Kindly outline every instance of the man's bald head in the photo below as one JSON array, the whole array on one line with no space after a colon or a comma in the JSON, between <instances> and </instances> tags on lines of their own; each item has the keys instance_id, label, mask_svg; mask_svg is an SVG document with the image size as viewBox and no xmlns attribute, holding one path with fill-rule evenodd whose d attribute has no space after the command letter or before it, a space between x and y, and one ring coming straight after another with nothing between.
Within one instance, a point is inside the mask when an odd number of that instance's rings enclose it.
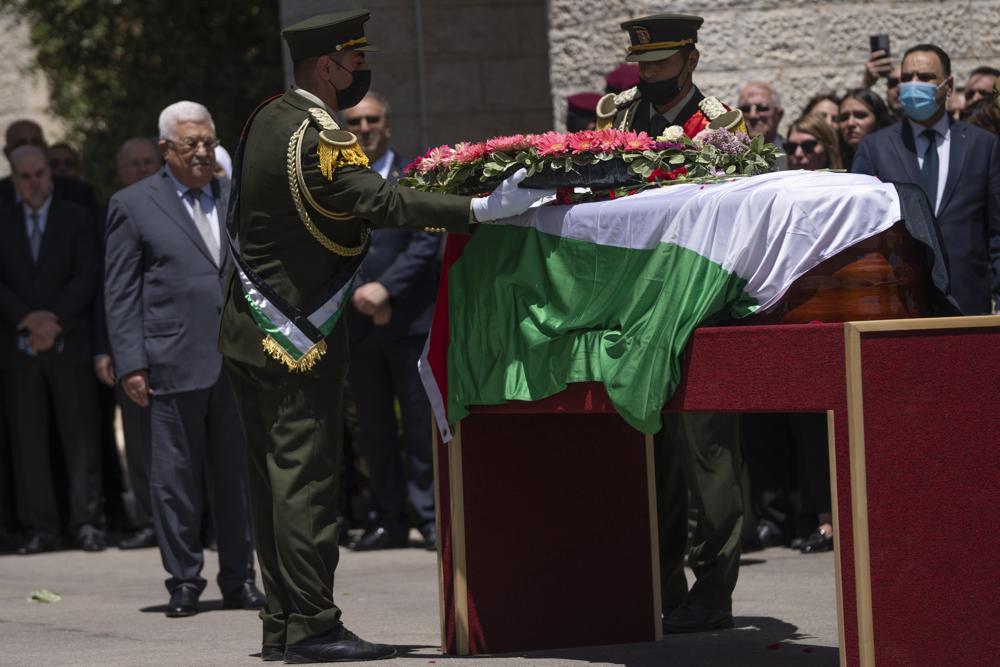
<instances>
[{"instance_id":1,"label":"man's bald head","mask_svg":"<svg viewBox=\"0 0 1000 667\"><path fill-rule=\"evenodd\" d=\"M779 96L769 83L761 81L751 81L743 86L740 91L738 104L746 120L749 131L752 136L762 135L769 142L773 142L777 136L778 126L783 116L783 110Z\"/></svg>"},{"instance_id":2,"label":"man's bald head","mask_svg":"<svg viewBox=\"0 0 1000 667\"><path fill-rule=\"evenodd\" d=\"M8 156L11 165L13 186L20 197L30 208L35 210L39 209L52 192L53 188L51 173L46 152L40 147L33 145L23 145L10 152Z\"/></svg>"},{"instance_id":3,"label":"man's bald head","mask_svg":"<svg viewBox=\"0 0 1000 667\"><path fill-rule=\"evenodd\" d=\"M13 122L6 128L4 153L7 155L9 160L12 152L19 147L29 145L44 148L46 144L41 126L36 122L26 119L22 119Z\"/></svg>"},{"instance_id":4,"label":"man's bald head","mask_svg":"<svg viewBox=\"0 0 1000 667\"><path fill-rule=\"evenodd\" d=\"M158 146L151 138L143 137L134 137L123 143L117 154L117 164L119 179L124 186L129 186L157 172L162 165L162 158Z\"/></svg>"}]
</instances>

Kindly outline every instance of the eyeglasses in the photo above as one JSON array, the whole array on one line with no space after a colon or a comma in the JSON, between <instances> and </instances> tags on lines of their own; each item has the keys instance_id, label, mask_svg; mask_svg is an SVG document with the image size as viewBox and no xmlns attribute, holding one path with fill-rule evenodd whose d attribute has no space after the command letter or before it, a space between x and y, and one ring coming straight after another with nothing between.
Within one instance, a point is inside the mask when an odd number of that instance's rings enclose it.
<instances>
[{"instance_id":1,"label":"eyeglasses","mask_svg":"<svg viewBox=\"0 0 1000 667\"><path fill-rule=\"evenodd\" d=\"M834 119L836 122L841 123L848 120L852 117L857 120L864 120L872 116L870 112L862 110L855 110L851 112L844 112L837 115Z\"/></svg>"},{"instance_id":2,"label":"eyeglasses","mask_svg":"<svg viewBox=\"0 0 1000 667\"><path fill-rule=\"evenodd\" d=\"M182 152L195 152L199 146L203 146L208 151L213 151L220 143L218 139L214 137L201 139L191 138L177 141L171 140L166 140L170 143L173 144Z\"/></svg>"},{"instance_id":3,"label":"eyeglasses","mask_svg":"<svg viewBox=\"0 0 1000 667\"><path fill-rule=\"evenodd\" d=\"M380 115L366 115L364 116L352 117L347 120L347 125L351 127L359 127L363 118L370 126L381 122L383 117Z\"/></svg>"},{"instance_id":4,"label":"eyeglasses","mask_svg":"<svg viewBox=\"0 0 1000 667\"><path fill-rule=\"evenodd\" d=\"M772 109L769 105L765 104L746 104L738 107L741 112L745 114L749 114L753 109L756 109L757 113L763 114L768 112Z\"/></svg>"},{"instance_id":5,"label":"eyeglasses","mask_svg":"<svg viewBox=\"0 0 1000 667\"><path fill-rule=\"evenodd\" d=\"M801 142L794 142L786 141L783 143L783 147L786 154L792 155L801 147L804 153L808 155L814 152L820 141L814 140L806 140Z\"/></svg>"}]
</instances>

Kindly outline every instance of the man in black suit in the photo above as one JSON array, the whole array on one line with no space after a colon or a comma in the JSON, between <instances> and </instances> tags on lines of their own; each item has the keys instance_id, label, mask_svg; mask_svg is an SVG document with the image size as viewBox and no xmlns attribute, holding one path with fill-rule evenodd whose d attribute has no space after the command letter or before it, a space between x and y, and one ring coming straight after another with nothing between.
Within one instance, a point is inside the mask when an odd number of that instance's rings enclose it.
<instances>
[{"instance_id":1,"label":"man in black suit","mask_svg":"<svg viewBox=\"0 0 1000 667\"><path fill-rule=\"evenodd\" d=\"M9 419L19 519L28 534L20 553L35 553L59 547L60 522L49 457L50 423L55 422L61 437L69 487L70 531L81 548L92 551L104 549L97 413L92 366L92 305L97 287L99 261L93 223L88 210L53 196L51 173L45 152L38 146L24 145L8 153L13 172L12 180L20 202L3 205L4 242L0 246L0 362Z\"/></svg>"},{"instance_id":2,"label":"man in black suit","mask_svg":"<svg viewBox=\"0 0 1000 667\"><path fill-rule=\"evenodd\" d=\"M440 234L394 230L373 230L369 250L361 266L352 298L349 320L351 355L349 381L357 407L362 451L368 467L371 527L349 547L357 551L404 547L408 544L409 522L405 512L408 499L413 511L415 523L429 549L435 547L435 511L431 438L431 410L416 367L430 326L436 296ZM390 150L389 103L378 93L370 92L359 104L341 112L348 129L355 133L373 168L391 183L397 181L407 161ZM394 402L398 399L402 419L403 443L409 476L407 481L398 441Z\"/></svg>"},{"instance_id":3,"label":"man in black suit","mask_svg":"<svg viewBox=\"0 0 1000 667\"><path fill-rule=\"evenodd\" d=\"M127 398L142 406L150 406L151 434L150 482L155 531L171 595L166 616L189 616L197 612L198 599L207 582L199 576L203 565L201 522L207 485L220 558L219 584L226 607L261 608L265 599L255 586L243 436L230 383L221 372L222 362L216 343L224 280L229 264L223 227L227 186L214 177L215 126L205 106L191 102L177 102L161 112L159 147L167 163L161 171L115 194L109 204L105 272L105 295L109 337L115 366Z\"/></svg>"},{"instance_id":4,"label":"man in black suit","mask_svg":"<svg viewBox=\"0 0 1000 667\"><path fill-rule=\"evenodd\" d=\"M6 128L4 152L9 161L13 151L24 145L33 145L47 151L47 144L40 126L32 120L22 119L13 122ZM53 175L51 179L54 186L54 194L57 198L83 206L96 216L98 212L98 208L94 191L90 185L80 180ZM17 198L11 177L0 179L0 203L14 202Z\"/></svg>"},{"instance_id":5,"label":"man in black suit","mask_svg":"<svg viewBox=\"0 0 1000 667\"><path fill-rule=\"evenodd\" d=\"M1000 292L1000 142L996 136L984 130L950 118L946 111L946 103L953 87L950 58L942 49L929 43L907 49L902 62L899 98L906 117L903 121L863 138L852 166L852 171L876 176L885 181L916 184L923 189L937 218L949 266L951 291L963 314L970 315L988 313L996 309Z\"/></svg>"}]
</instances>

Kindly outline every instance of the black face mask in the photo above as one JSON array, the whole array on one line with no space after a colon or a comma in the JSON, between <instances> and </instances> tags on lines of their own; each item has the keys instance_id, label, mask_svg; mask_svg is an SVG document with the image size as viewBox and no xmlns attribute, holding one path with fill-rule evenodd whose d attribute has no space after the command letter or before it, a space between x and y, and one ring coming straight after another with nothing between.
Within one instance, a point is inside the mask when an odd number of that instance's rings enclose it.
<instances>
[{"instance_id":1,"label":"black face mask","mask_svg":"<svg viewBox=\"0 0 1000 667\"><path fill-rule=\"evenodd\" d=\"M369 90L371 83L371 71L367 69L359 70L352 71L352 81L350 85L343 89L336 89L336 97L338 108L341 110L353 107L363 99ZM347 70L341 66L337 63L343 69Z\"/></svg>"},{"instance_id":2,"label":"black face mask","mask_svg":"<svg viewBox=\"0 0 1000 667\"><path fill-rule=\"evenodd\" d=\"M679 75L672 78L665 80L653 82L640 81L638 85L638 90L644 99L656 106L662 106L673 100L680 93Z\"/></svg>"}]
</instances>

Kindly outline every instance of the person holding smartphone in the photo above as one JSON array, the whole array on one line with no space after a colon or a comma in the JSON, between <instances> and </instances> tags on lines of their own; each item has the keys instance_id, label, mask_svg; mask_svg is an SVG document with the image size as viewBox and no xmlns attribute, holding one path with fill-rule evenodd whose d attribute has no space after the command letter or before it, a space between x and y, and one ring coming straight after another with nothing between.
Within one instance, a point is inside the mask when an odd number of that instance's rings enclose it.
<instances>
[{"instance_id":1,"label":"person holding smartphone","mask_svg":"<svg viewBox=\"0 0 1000 667\"><path fill-rule=\"evenodd\" d=\"M862 80L862 88L871 88L882 78L886 79L887 90L885 98L893 117L897 120L902 119L902 110L898 95L898 86L900 82L900 64L892 62L889 37L886 33L870 36L870 58L865 64Z\"/></svg>"}]
</instances>

